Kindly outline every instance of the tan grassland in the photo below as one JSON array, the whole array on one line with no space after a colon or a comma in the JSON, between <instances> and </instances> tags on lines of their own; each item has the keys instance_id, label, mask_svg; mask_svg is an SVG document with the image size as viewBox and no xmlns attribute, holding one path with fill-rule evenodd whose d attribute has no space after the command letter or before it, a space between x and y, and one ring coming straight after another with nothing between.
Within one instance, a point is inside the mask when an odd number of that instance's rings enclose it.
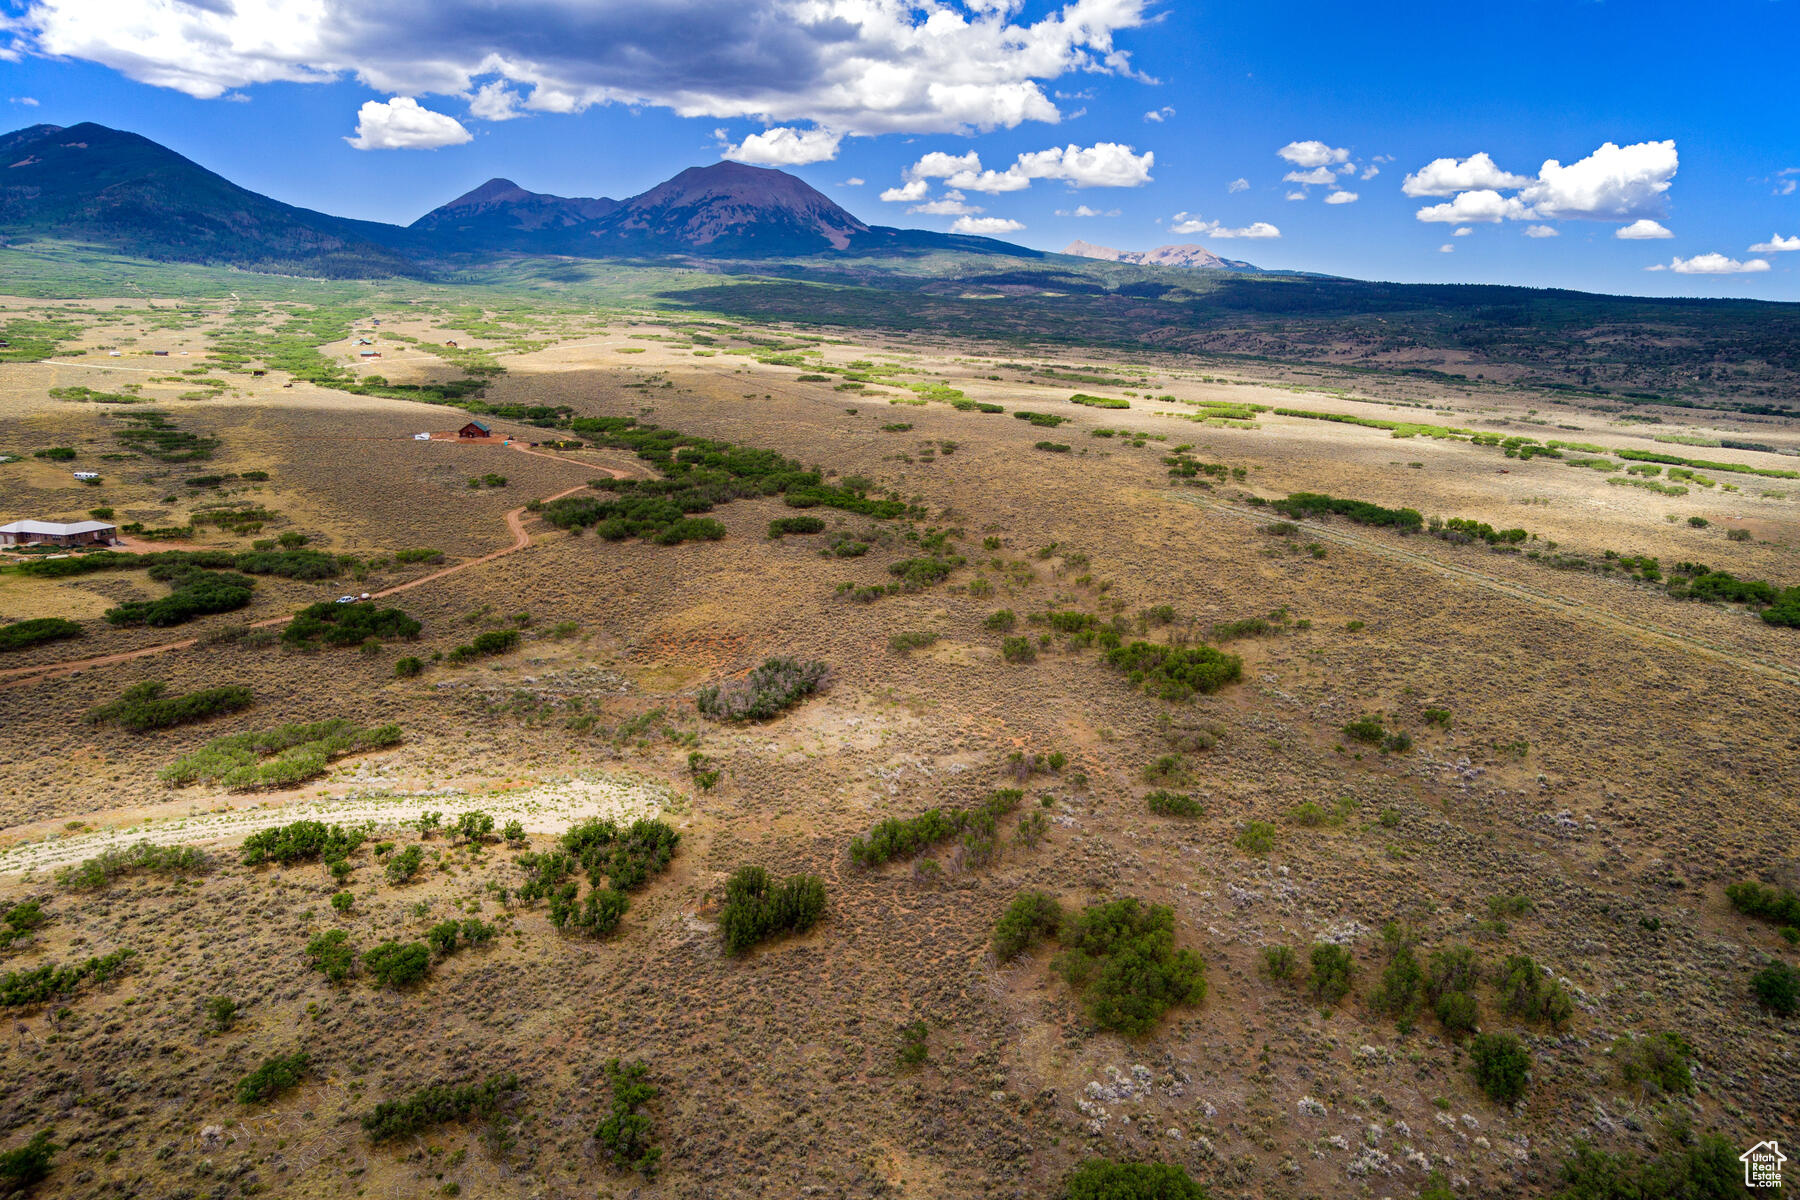
<instances>
[{"instance_id":1,"label":"tan grassland","mask_svg":"<svg viewBox=\"0 0 1800 1200\"><path fill-rule=\"evenodd\" d=\"M50 1005L0 1012L0 1149L51 1125L63 1150L40 1196L1041 1197L1088 1155L1177 1161L1221 1197L1415 1197L1435 1173L1464 1197L1541 1195L1578 1139L1645 1156L1674 1112L1741 1145L1794 1134L1800 1087L1796 1026L1759 1010L1747 980L1769 958L1796 959L1772 926L1734 914L1722 888L1745 878L1800 885L1800 637L1735 606L1679 602L1640 582L1328 519L1276 537L1248 499L1309 490L1531 530L1529 549L1644 554L1800 585L1800 480L1722 474L1678 497L1608 484L1615 475L1454 441L1263 413L1252 430L1187 421L1194 400L1279 405L1794 468L1800 458L1652 442L1654 434L1702 432L1800 450L1795 422L1666 409L1655 426L1521 392L1398 383L1362 399L1299 390L1300 378L1157 356L1108 389L1019 371L1020 349L875 337L814 347L830 367L869 360L1007 407L1006 415L964 412L879 381L860 391L684 341L680 329L645 316L503 355L487 403L562 405L768 449L915 501L968 561L936 588L853 604L838 585L887 583L910 527L819 508L827 535L767 538L778 497L718 506L724 540L670 546L569 535L526 513L527 547L393 596L425 628L417 643L303 653L219 632L440 569L382 566L360 580L259 580L251 607L169 629L114 629L103 610L166 590L137 570L47 581L0 571L0 621L67 615L85 636L0 656L0 905L37 897L53 919L0 972L135 948L129 972ZM513 545L507 513L611 470L648 474L627 451L588 447L551 456L411 436L460 426L462 411L239 374L207 400L146 382L158 411L223 443L209 463L105 460L99 489L68 473L110 451L128 407L53 400L51 387L112 388L199 365L229 304L188 328L143 328L144 302L118 300L73 354L0 368L1 518L75 519L101 503L154 528L211 503L255 502L322 549L363 558L428 546L461 563ZM1139 1039L1098 1031L1043 951L999 965L987 946L995 919L1027 887L1080 904L1130 895L1174 908L1178 941L1206 959L1210 992ZM1427 1014L1408 1032L1371 1005L1388 920L1415 925L1424 952L1467 941L1486 964L1529 953L1576 999L1566 1029L1519 1023L1481 991L1481 1027L1518 1033L1532 1050L1532 1087L1517 1108L1496 1107L1471 1081L1466 1051ZM635 895L618 935L598 942L558 934L543 909L501 898L525 878L508 846L467 847L402 823L475 808L525 823L533 851L585 816L663 814L683 835L672 869ZM1127 619L1164 604L1195 640L1215 623L1287 610L1282 633L1234 640L1242 683L1177 705L1136 692L1093 650L1054 637L1031 664L1005 662L988 614L1074 610ZM289 791L247 794L159 783L161 767L221 735L331 717L401 725L404 740ZM982 868L853 867L847 845L878 820L975 800L1020 785L1049 832ZM417 989L327 984L301 953L311 935L341 927L360 950L477 913L501 926L496 942L445 958ZM379 839L426 849L420 881L393 886L367 846L354 855L347 914L323 866L243 867L234 849L249 831L300 818L376 823ZM730 958L715 925L724 879L744 862L825 879L828 916L810 933ZM357 1122L374 1104L433 1082L517 1071L522 1090L502 1118L371 1146ZM825 660L833 675L824 693L766 724L721 727L698 716L694 693L778 654ZM596 1145L611 1057L649 1062L662 1169L652 1181L613 1172ZM257 696L250 710L141 736L83 718L143 679L179 692L241 682ZM57 869L137 840L206 845L213 869L188 879L135 875L94 893L59 887ZM1696 1092L1668 1101L1620 1081L1613 1039L1662 1029L1692 1044ZM1346 945L1359 966L1353 996L1330 1008L1260 972L1265 946ZM272 1105L238 1105L235 1084L268 1056L310 1050L314 1075ZM1186 822L1147 812L1145 767L1172 753L1206 815ZM440 357L378 337L390 382L455 378ZM436 660L483 629L520 627L519 649L460 667ZM1383 755L1340 732L1367 714L1412 734L1411 751ZM1244 478L1183 486L1162 461L1179 444ZM397 312L382 332L504 349ZM930 1032L923 1066L899 1063L900 1027L922 1019ZM249 469L270 477L195 495L183 477ZM247 1006L228 1032L209 1032L202 1005L222 994ZM1075 373L1123 364L1060 349L1029 358ZM870 534L864 558L820 553L837 531ZM573 436L495 417L496 433L526 442ZM1008 756L1056 752L1068 763L1020 778ZM1070 394L1129 392L1127 412L1077 407ZM1235 845L1251 820L1276 826L1267 855ZM702 791L686 765L696 749L724 771ZM1017 408L1069 417L1055 430L1012 419ZM1494 921L1488 902L1519 895L1531 910ZM902 630L938 635L908 655L888 646ZM248 548L251 539L211 529L197 544ZM30 457L56 444L78 448L72 465ZM1336 815L1316 827L1292 819L1306 802ZM123 663L75 663L196 640ZM418 678L395 678L400 655L428 660Z\"/></svg>"}]
</instances>

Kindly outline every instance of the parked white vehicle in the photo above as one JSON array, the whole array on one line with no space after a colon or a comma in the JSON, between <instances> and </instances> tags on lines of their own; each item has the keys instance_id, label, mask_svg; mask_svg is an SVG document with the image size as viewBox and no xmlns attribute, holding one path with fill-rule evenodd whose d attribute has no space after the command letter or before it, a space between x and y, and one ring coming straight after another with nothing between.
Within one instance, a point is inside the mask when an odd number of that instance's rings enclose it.
<instances>
[{"instance_id":1,"label":"parked white vehicle","mask_svg":"<svg viewBox=\"0 0 1800 1200\"><path fill-rule=\"evenodd\" d=\"M431 440L431 434L428 432L421 432L413 435L413 440L418 441L427 441Z\"/></svg>"},{"instance_id":2,"label":"parked white vehicle","mask_svg":"<svg viewBox=\"0 0 1800 1200\"><path fill-rule=\"evenodd\" d=\"M358 597L354 595L345 595L340 597L334 602L340 604L349 604L358 602Z\"/></svg>"}]
</instances>

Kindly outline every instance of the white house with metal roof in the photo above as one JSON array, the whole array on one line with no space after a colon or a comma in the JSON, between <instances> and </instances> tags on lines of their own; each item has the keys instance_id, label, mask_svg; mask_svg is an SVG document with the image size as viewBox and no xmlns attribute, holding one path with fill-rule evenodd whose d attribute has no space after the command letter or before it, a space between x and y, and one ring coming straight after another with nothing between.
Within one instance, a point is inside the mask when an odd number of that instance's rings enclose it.
<instances>
[{"instance_id":1,"label":"white house with metal roof","mask_svg":"<svg viewBox=\"0 0 1800 1200\"><path fill-rule=\"evenodd\" d=\"M109 544L117 541L116 525L96 520L69 522L51 522L27 519L0 526L0 545L43 545L72 546L90 544Z\"/></svg>"}]
</instances>

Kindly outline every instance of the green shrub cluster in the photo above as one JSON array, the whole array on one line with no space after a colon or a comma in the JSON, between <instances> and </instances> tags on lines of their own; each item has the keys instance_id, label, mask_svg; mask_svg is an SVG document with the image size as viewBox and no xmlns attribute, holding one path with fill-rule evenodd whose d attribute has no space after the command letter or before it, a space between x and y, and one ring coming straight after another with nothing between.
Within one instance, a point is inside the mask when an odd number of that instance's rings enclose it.
<instances>
[{"instance_id":1,"label":"green shrub cluster","mask_svg":"<svg viewBox=\"0 0 1800 1200\"><path fill-rule=\"evenodd\" d=\"M903 1025L900 1030L900 1044L896 1053L897 1060L904 1066L915 1067L923 1064L929 1056L929 1029L923 1019Z\"/></svg>"},{"instance_id":2,"label":"green shrub cluster","mask_svg":"<svg viewBox=\"0 0 1800 1200\"><path fill-rule=\"evenodd\" d=\"M36 930L46 924L49 918L43 910L41 901L32 899L0 906L0 949L10 948L15 942L27 942L33 937Z\"/></svg>"},{"instance_id":3,"label":"green shrub cluster","mask_svg":"<svg viewBox=\"0 0 1800 1200\"><path fill-rule=\"evenodd\" d=\"M45 963L35 968L9 972L0 978L0 1008L22 1007L41 1003L74 993L87 981L105 982L122 972L128 961L137 952L130 948L122 948L104 956L94 956L77 965L61 965Z\"/></svg>"},{"instance_id":4,"label":"green shrub cluster","mask_svg":"<svg viewBox=\"0 0 1800 1200\"><path fill-rule=\"evenodd\" d=\"M85 719L91 723L113 723L135 732L145 732L203 720L216 715L243 710L253 704L255 698L249 687L230 685L173 696L164 696L167 684L156 681L143 681L128 688L117 701L88 710Z\"/></svg>"},{"instance_id":5,"label":"green shrub cluster","mask_svg":"<svg viewBox=\"0 0 1800 1200\"><path fill-rule=\"evenodd\" d=\"M1169 1009L1180 1004L1200 1004L1206 993L1205 964L1193 951L1175 948L1173 912L1168 906L1146 905L1133 897L1092 906L1064 922L1058 936L1064 948L1055 965L1072 986L1082 989L1089 1014L1098 1026L1136 1036L1150 1031Z\"/></svg>"},{"instance_id":6,"label":"green shrub cluster","mask_svg":"<svg viewBox=\"0 0 1800 1200\"><path fill-rule=\"evenodd\" d=\"M1146 794L1145 801L1150 811L1156 815L1187 818L1196 818L1204 815L1204 805L1190 794L1179 793L1164 789L1158 789Z\"/></svg>"},{"instance_id":7,"label":"green shrub cluster","mask_svg":"<svg viewBox=\"0 0 1800 1200\"><path fill-rule=\"evenodd\" d=\"M788 534L814 534L822 532L825 528L824 519L808 516L779 518L771 521L768 530L768 535L772 538L780 538Z\"/></svg>"},{"instance_id":8,"label":"green shrub cluster","mask_svg":"<svg viewBox=\"0 0 1800 1200\"><path fill-rule=\"evenodd\" d=\"M1033 412L1025 410L1015 410L1012 415L1016 418L1027 421L1034 426L1050 428L1054 428L1068 421L1069 418L1057 415Z\"/></svg>"},{"instance_id":9,"label":"green shrub cluster","mask_svg":"<svg viewBox=\"0 0 1800 1200\"><path fill-rule=\"evenodd\" d=\"M108 886L113 880L126 875L141 872L182 875L196 873L206 869L208 862L205 852L194 846L160 846L144 840L126 849L108 849L78 864L61 869L56 876L57 885L70 890L94 890Z\"/></svg>"},{"instance_id":10,"label":"green shrub cluster","mask_svg":"<svg viewBox=\"0 0 1800 1200\"><path fill-rule=\"evenodd\" d=\"M1529 1080L1530 1056L1523 1044L1516 1036L1504 1033L1485 1033L1476 1035L1469 1044L1471 1070L1477 1084L1490 1099L1499 1104L1510 1105L1522 1098Z\"/></svg>"},{"instance_id":11,"label":"green shrub cluster","mask_svg":"<svg viewBox=\"0 0 1800 1200\"><path fill-rule=\"evenodd\" d=\"M236 1087L236 1098L240 1104L248 1105L271 1100L298 1084L306 1075L310 1067L310 1055L303 1050L290 1055L268 1058L257 1068L245 1076Z\"/></svg>"},{"instance_id":12,"label":"green shrub cluster","mask_svg":"<svg viewBox=\"0 0 1800 1200\"><path fill-rule=\"evenodd\" d=\"M1043 940L1056 937L1062 927L1064 915L1060 906L1052 896L1040 891L1028 891L1017 896L996 924L992 937L992 947L999 962L1006 962Z\"/></svg>"},{"instance_id":13,"label":"green shrub cluster","mask_svg":"<svg viewBox=\"0 0 1800 1200\"><path fill-rule=\"evenodd\" d=\"M1284 499L1270 502L1270 507L1296 520L1322 513L1340 515L1358 524L1395 528L1404 533L1419 531L1424 525L1424 515L1411 508L1392 509L1361 501L1308 492L1292 493Z\"/></svg>"},{"instance_id":14,"label":"green shrub cluster","mask_svg":"<svg viewBox=\"0 0 1800 1200\"><path fill-rule=\"evenodd\" d=\"M1734 910L1742 914L1771 922L1787 929L1800 928L1800 895L1789 889L1770 887L1751 880L1726 886L1725 893Z\"/></svg>"},{"instance_id":15,"label":"green shrub cluster","mask_svg":"<svg viewBox=\"0 0 1800 1200\"><path fill-rule=\"evenodd\" d=\"M1044 440L1034 443L1034 448L1041 451L1056 453L1069 453L1071 449L1070 445Z\"/></svg>"},{"instance_id":16,"label":"green shrub cluster","mask_svg":"<svg viewBox=\"0 0 1800 1200\"><path fill-rule=\"evenodd\" d=\"M207 435L198 435L178 427L163 412L147 411L124 415L129 427L116 432L114 436L121 443L133 450L164 462L179 463L209 459L221 443L220 439Z\"/></svg>"},{"instance_id":17,"label":"green shrub cluster","mask_svg":"<svg viewBox=\"0 0 1800 1200\"><path fill-rule=\"evenodd\" d=\"M51 1130L41 1130L30 1138L23 1146L0 1154L0 1180L6 1183L8 1192L16 1190L22 1195L48 1176L54 1153L62 1148L51 1141Z\"/></svg>"},{"instance_id":18,"label":"green shrub cluster","mask_svg":"<svg viewBox=\"0 0 1800 1200\"><path fill-rule=\"evenodd\" d=\"M1690 1064L1693 1048L1677 1033L1664 1031L1640 1036L1626 1034L1613 1041L1611 1052L1623 1082L1630 1085L1639 1085L1649 1091L1675 1095L1692 1092L1694 1085Z\"/></svg>"},{"instance_id":19,"label":"green shrub cluster","mask_svg":"<svg viewBox=\"0 0 1800 1200\"><path fill-rule=\"evenodd\" d=\"M1477 1023L1478 1009L1474 994L1481 972L1473 950L1467 946L1451 946L1434 951L1429 955L1424 983L1425 997L1438 1019L1452 1036L1461 1036L1472 1031Z\"/></svg>"},{"instance_id":20,"label":"green shrub cluster","mask_svg":"<svg viewBox=\"0 0 1800 1200\"><path fill-rule=\"evenodd\" d=\"M299 611L279 635L284 643L295 646L317 642L337 646L359 645L371 638L380 640L415 639L422 628L421 623L398 608L379 608L372 602L359 601L354 603L318 602Z\"/></svg>"},{"instance_id":21,"label":"green shrub cluster","mask_svg":"<svg viewBox=\"0 0 1800 1200\"><path fill-rule=\"evenodd\" d=\"M109 550L69 557L36 560L20 564L22 574L48 578L61 578L109 570L149 569L160 573L152 577L167 580L184 568L237 571L249 575L270 575L314 582L339 575L342 566L335 556L316 551L292 549L260 551L200 550L196 551L169 551L141 554Z\"/></svg>"},{"instance_id":22,"label":"green shrub cluster","mask_svg":"<svg viewBox=\"0 0 1800 1200\"><path fill-rule=\"evenodd\" d=\"M960 556L955 555L945 558L934 555L901 560L889 565L888 572L899 580L900 590L907 592L918 592L942 582L956 568L964 565L965 560Z\"/></svg>"},{"instance_id":23,"label":"green shrub cluster","mask_svg":"<svg viewBox=\"0 0 1800 1200\"><path fill-rule=\"evenodd\" d=\"M346 828L335 824L330 825L314 820L303 820L256 832L246 839L243 849L243 862L248 865L258 865L270 861L290 866L294 862L319 860L332 861L344 858L355 851L368 837L368 830L358 827Z\"/></svg>"},{"instance_id":24,"label":"green shrub cluster","mask_svg":"<svg viewBox=\"0 0 1800 1200\"><path fill-rule=\"evenodd\" d=\"M416 844L407 847L389 859L384 869L386 877L390 884L398 886L411 882L421 869L423 861L423 849Z\"/></svg>"},{"instance_id":25,"label":"green shrub cluster","mask_svg":"<svg viewBox=\"0 0 1800 1200\"><path fill-rule=\"evenodd\" d=\"M397 988L421 981L429 972L431 964L430 948L426 943L386 940L364 953L362 961L364 968L379 985Z\"/></svg>"},{"instance_id":26,"label":"green shrub cluster","mask_svg":"<svg viewBox=\"0 0 1800 1200\"><path fill-rule=\"evenodd\" d=\"M611 1097L609 1114L598 1125L595 1135L603 1152L616 1169L623 1171L635 1170L647 1179L653 1178L662 1153L661 1149L648 1144L653 1122L641 1108L659 1095L659 1089L645 1082L648 1066L641 1060L623 1064L616 1058L611 1058L604 1065Z\"/></svg>"},{"instance_id":27,"label":"green shrub cluster","mask_svg":"<svg viewBox=\"0 0 1800 1200\"><path fill-rule=\"evenodd\" d=\"M829 678L829 670L825 663L815 660L805 661L789 657L770 657L741 680L701 688L696 695L696 707L701 714L714 720L736 722L768 720L821 689Z\"/></svg>"},{"instance_id":28,"label":"green shrub cluster","mask_svg":"<svg viewBox=\"0 0 1800 1200\"><path fill-rule=\"evenodd\" d=\"M559 930L570 930L592 938L603 938L611 935L617 928L629 907L629 899L623 892L610 888L591 887L584 903L578 901L579 883L570 879L549 894L549 915L552 925Z\"/></svg>"},{"instance_id":29,"label":"green shrub cluster","mask_svg":"<svg viewBox=\"0 0 1800 1200\"><path fill-rule=\"evenodd\" d=\"M333 929L319 933L310 939L304 949L304 953L311 965L325 975L330 982L340 983L347 979L354 970L356 958L354 950L349 946L347 932L341 929Z\"/></svg>"},{"instance_id":30,"label":"green shrub cluster","mask_svg":"<svg viewBox=\"0 0 1800 1200\"><path fill-rule=\"evenodd\" d=\"M930 809L914 818L888 818L874 826L867 835L853 840L849 849L853 862L862 867L877 866L897 858L910 857L939 842L962 835L966 844L993 840L998 820L1018 807L1023 795L1019 789L1000 789L971 809Z\"/></svg>"},{"instance_id":31,"label":"green shrub cluster","mask_svg":"<svg viewBox=\"0 0 1800 1200\"><path fill-rule=\"evenodd\" d=\"M1771 962L1751 978L1752 991L1762 1007L1778 1016L1787 1017L1800 1011L1800 969L1778 960Z\"/></svg>"},{"instance_id":32,"label":"green shrub cluster","mask_svg":"<svg viewBox=\"0 0 1800 1200\"><path fill-rule=\"evenodd\" d=\"M28 619L12 622L0 627L0 651L14 651L49 642L82 636L83 630L78 623L64 618L46 617Z\"/></svg>"},{"instance_id":33,"label":"green shrub cluster","mask_svg":"<svg viewBox=\"0 0 1800 1200\"><path fill-rule=\"evenodd\" d=\"M154 627L166 627L184 623L199 616L235 610L249 605L255 582L244 575L169 564L152 564L149 572L152 578L168 583L172 589L169 595L153 601L128 601L103 613L108 623L119 626L148 625Z\"/></svg>"},{"instance_id":34,"label":"green shrub cluster","mask_svg":"<svg viewBox=\"0 0 1800 1200\"><path fill-rule=\"evenodd\" d=\"M852 487L849 479L830 485L819 471L808 471L779 454L638 424L634 418L576 418L569 424L574 431L589 436L595 444L631 450L658 470L662 478L651 480L595 480L595 488L613 493L613 499L583 496L567 497L543 506L544 518L556 527L596 526L601 536L616 540L632 537L650 538L664 544L724 537L724 527L712 519L691 517L736 499L781 495L791 508L831 507L880 519L894 518L908 511L907 505L896 499L871 499L865 487Z\"/></svg>"},{"instance_id":35,"label":"green shrub cluster","mask_svg":"<svg viewBox=\"0 0 1800 1200\"><path fill-rule=\"evenodd\" d=\"M622 892L636 890L667 869L680 840L680 834L663 821L639 818L622 831L610 820L596 818L583 821L565 832L561 840L562 847L587 873L591 884L597 888L604 877L612 889Z\"/></svg>"},{"instance_id":36,"label":"green shrub cluster","mask_svg":"<svg viewBox=\"0 0 1800 1200\"><path fill-rule=\"evenodd\" d=\"M1369 997L1370 1008L1394 1018L1403 1030L1411 1030L1422 1005L1425 977L1410 940L1392 940L1389 945L1389 958L1376 989Z\"/></svg>"},{"instance_id":37,"label":"green shrub cluster","mask_svg":"<svg viewBox=\"0 0 1800 1200\"><path fill-rule=\"evenodd\" d=\"M1182 1168L1172 1164L1148 1162L1122 1162L1104 1159L1089 1159L1074 1170L1064 1182L1064 1200L1208 1200L1209 1193Z\"/></svg>"},{"instance_id":38,"label":"green shrub cluster","mask_svg":"<svg viewBox=\"0 0 1800 1200\"><path fill-rule=\"evenodd\" d=\"M1346 948L1330 943L1321 942L1314 945L1310 953L1309 987L1314 996L1327 1005L1333 1005L1342 1000L1351 991L1355 973L1354 959Z\"/></svg>"},{"instance_id":39,"label":"green shrub cluster","mask_svg":"<svg viewBox=\"0 0 1800 1200\"><path fill-rule=\"evenodd\" d=\"M292 786L324 773L329 763L339 758L397 744L402 736L395 723L365 729L341 718L306 724L288 724L269 730L230 735L206 743L200 750L177 760L161 772L160 779L173 786L186 786L200 781L215 782L235 790Z\"/></svg>"},{"instance_id":40,"label":"green shrub cluster","mask_svg":"<svg viewBox=\"0 0 1800 1200\"><path fill-rule=\"evenodd\" d=\"M934 644L940 638L936 632L916 630L914 631L905 631L891 635L889 639L889 649L898 654L905 655L916 649L926 648Z\"/></svg>"},{"instance_id":41,"label":"green shrub cluster","mask_svg":"<svg viewBox=\"0 0 1800 1200\"><path fill-rule=\"evenodd\" d=\"M1690 1142L1684 1137L1676 1138L1676 1144L1653 1156L1639 1150L1614 1156L1583 1142L1577 1145L1574 1155L1559 1166L1561 1187L1548 1194L1550 1200L1717 1200L1745 1195L1738 1147L1720 1134L1705 1134Z\"/></svg>"},{"instance_id":42,"label":"green shrub cluster","mask_svg":"<svg viewBox=\"0 0 1800 1200\"><path fill-rule=\"evenodd\" d=\"M1106 662L1126 674L1132 686L1169 701L1184 701L1196 694L1209 694L1240 680L1242 673L1242 659L1209 646L1175 647L1144 641L1136 641L1106 651Z\"/></svg>"},{"instance_id":43,"label":"green shrub cluster","mask_svg":"<svg viewBox=\"0 0 1800 1200\"><path fill-rule=\"evenodd\" d=\"M762 867L746 865L740 868L728 879L719 923L726 947L732 954L741 954L757 943L788 932L801 933L811 928L823 913L826 901L823 881L813 875L797 874L776 884Z\"/></svg>"},{"instance_id":44,"label":"green shrub cluster","mask_svg":"<svg viewBox=\"0 0 1800 1200\"><path fill-rule=\"evenodd\" d=\"M504 1097L519 1088L516 1073L494 1074L479 1083L429 1085L401 1099L383 1102L362 1118L362 1127L374 1143L392 1141L450 1122L475 1116L488 1117L497 1112Z\"/></svg>"},{"instance_id":45,"label":"green shrub cluster","mask_svg":"<svg viewBox=\"0 0 1800 1200\"><path fill-rule=\"evenodd\" d=\"M1127 409L1131 407L1128 400L1095 396L1081 393L1077 393L1070 397L1071 403L1083 406L1112 410Z\"/></svg>"},{"instance_id":46,"label":"green shrub cluster","mask_svg":"<svg viewBox=\"0 0 1800 1200\"><path fill-rule=\"evenodd\" d=\"M1508 956L1498 969L1496 979L1502 1011L1526 1021L1543 1021L1555 1029L1564 1026L1573 1014L1574 1005L1565 988L1527 955Z\"/></svg>"}]
</instances>

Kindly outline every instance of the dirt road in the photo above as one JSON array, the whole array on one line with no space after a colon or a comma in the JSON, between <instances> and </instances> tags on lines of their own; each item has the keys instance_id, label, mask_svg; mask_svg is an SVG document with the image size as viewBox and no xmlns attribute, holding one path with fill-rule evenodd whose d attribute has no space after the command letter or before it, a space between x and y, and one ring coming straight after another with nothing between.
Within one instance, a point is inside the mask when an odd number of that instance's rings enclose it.
<instances>
[{"instance_id":1,"label":"dirt road","mask_svg":"<svg viewBox=\"0 0 1800 1200\"><path fill-rule=\"evenodd\" d=\"M1303 527L1308 537L1360 550L1396 562L1583 619L1637 638L1663 641L1785 683L1800 684L1800 669L1744 654L1677 631L1623 617L1542 588L1499 578L1470 567L1409 549L1382 538L1355 533L1341 528L1308 521ZM1177 493L1175 499L1235 520L1258 524L1266 523L1268 516L1228 503L1188 493Z\"/></svg>"},{"instance_id":2,"label":"dirt road","mask_svg":"<svg viewBox=\"0 0 1800 1200\"><path fill-rule=\"evenodd\" d=\"M21 686L90 669L191 648L198 643L195 637L129 651L24 667L0 669L0 689ZM511 544L488 554L453 565L412 580L372 593L372 598L386 597L436 581L527 548L532 543L523 518L529 505L508 510L504 517L507 529L515 538ZM515 443L510 447L519 452L605 473L616 479L628 478L632 473L622 469L605 467L543 452ZM280 616L251 623L248 628L261 628L285 624L292 616ZM563 490L542 500L546 503L587 490L586 484Z\"/></svg>"}]
</instances>

